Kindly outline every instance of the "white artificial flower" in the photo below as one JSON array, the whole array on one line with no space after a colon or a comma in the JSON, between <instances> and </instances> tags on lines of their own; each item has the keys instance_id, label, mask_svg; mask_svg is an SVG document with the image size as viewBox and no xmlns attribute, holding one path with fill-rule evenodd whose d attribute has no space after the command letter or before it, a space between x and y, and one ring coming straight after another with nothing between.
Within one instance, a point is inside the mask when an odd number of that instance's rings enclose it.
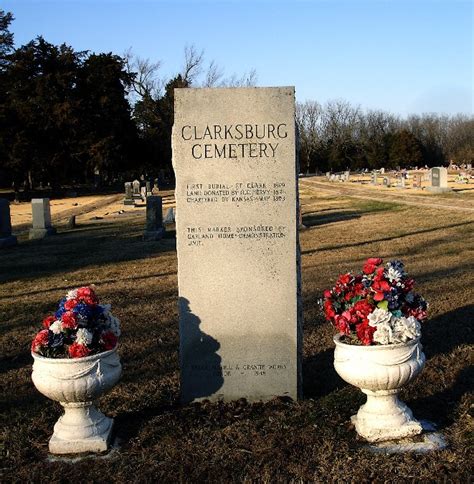
<instances>
[{"instance_id":1,"label":"white artificial flower","mask_svg":"<svg viewBox=\"0 0 474 484\"><path fill-rule=\"evenodd\" d=\"M388 311L384 309L378 308L376 308L372 313L368 315L369 325L373 327L378 327L378 325L386 323L388 324L389 323L392 316L392 314Z\"/></svg>"},{"instance_id":2,"label":"white artificial flower","mask_svg":"<svg viewBox=\"0 0 474 484\"><path fill-rule=\"evenodd\" d=\"M410 340L415 339L421 335L421 326L418 320L412 316L407 317L409 318L402 317L395 320L393 326L394 334L393 336L394 342L405 342Z\"/></svg>"},{"instance_id":3,"label":"white artificial flower","mask_svg":"<svg viewBox=\"0 0 474 484\"><path fill-rule=\"evenodd\" d=\"M401 272L397 270L390 266L387 271L386 276L389 280L390 282L397 281L401 281L399 280L403 277L402 276Z\"/></svg>"},{"instance_id":4,"label":"white artificial flower","mask_svg":"<svg viewBox=\"0 0 474 484\"><path fill-rule=\"evenodd\" d=\"M386 323L381 323L376 326L376 330L373 335L373 341L382 344L389 344L393 342L392 337L393 339L393 333L392 328L389 322L384 322Z\"/></svg>"},{"instance_id":5,"label":"white artificial flower","mask_svg":"<svg viewBox=\"0 0 474 484\"><path fill-rule=\"evenodd\" d=\"M87 329L83 328L81 328L77 330L76 337L76 343L84 345L87 345L91 344L93 337L92 333L90 333Z\"/></svg>"},{"instance_id":6,"label":"white artificial flower","mask_svg":"<svg viewBox=\"0 0 474 484\"><path fill-rule=\"evenodd\" d=\"M77 296L77 289L75 289L67 292L66 297L67 300L75 299Z\"/></svg>"},{"instance_id":7,"label":"white artificial flower","mask_svg":"<svg viewBox=\"0 0 474 484\"><path fill-rule=\"evenodd\" d=\"M50 325L49 330L53 332L54 334L58 334L61 333L62 326L61 321L57 320Z\"/></svg>"}]
</instances>

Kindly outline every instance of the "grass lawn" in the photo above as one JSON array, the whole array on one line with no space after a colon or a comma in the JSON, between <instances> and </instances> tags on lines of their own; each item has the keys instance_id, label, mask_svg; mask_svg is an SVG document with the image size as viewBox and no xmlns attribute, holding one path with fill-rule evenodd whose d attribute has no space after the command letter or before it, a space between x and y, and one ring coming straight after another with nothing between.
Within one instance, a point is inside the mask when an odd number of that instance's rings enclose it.
<instances>
[{"instance_id":1,"label":"grass lawn","mask_svg":"<svg viewBox=\"0 0 474 484\"><path fill-rule=\"evenodd\" d=\"M179 397L177 285L175 241L173 231L161 242L143 242L144 214L85 222L71 232L60 228L58 235L42 241L27 241L22 235L19 246L0 252L0 387L2 431L2 481L35 482L144 482L357 481L400 482L410 480L467 482L472 475L473 420L469 413L472 406L472 358L474 298L473 247L474 218L470 213L353 199L302 190L303 221L309 228L300 233L303 270L304 337L303 360L304 399L295 403L281 398L265 403L250 404L243 400L230 403L205 403L180 406ZM364 401L363 393L342 381L333 370L333 329L320 318L317 300L342 271L359 269L365 258L373 256L402 259L417 283L416 289L430 302L429 321L424 324L422 340L427 361L423 374L403 390L401 396L417 417L435 422L449 443L448 449L427 454L382 455L369 452L350 425L350 417ZM123 368L122 380L98 405L103 412L115 418L117 439L121 442L119 450L106 458L92 458L73 463L48 460L47 443L62 407L39 394L31 382L30 343L42 320L68 289L94 282L101 301L112 304L113 312L121 320L123 332L120 349Z\"/></svg>"}]
</instances>

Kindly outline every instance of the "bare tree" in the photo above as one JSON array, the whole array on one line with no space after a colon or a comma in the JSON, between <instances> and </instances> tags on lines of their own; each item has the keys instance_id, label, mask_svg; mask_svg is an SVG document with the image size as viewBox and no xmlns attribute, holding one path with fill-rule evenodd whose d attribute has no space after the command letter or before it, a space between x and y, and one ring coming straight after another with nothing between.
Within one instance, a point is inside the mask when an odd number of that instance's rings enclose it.
<instances>
[{"instance_id":1,"label":"bare tree","mask_svg":"<svg viewBox=\"0 0 474 484\"><path fill-rule=\"evenodd\" d=\"M134 75L132 86L133 92L142 99L147 96L155 99L159 96L163 86L163 81L158 76L158 72L161 66L161 61L153 62L149 59L145 59L134 55L131 49L128 49L123 56L125 60L125 66L128 73Z\"/></svg>"},{"instance_id":2,"label":"bare tree","mask_svg":"<svg viewBox=\"0 0 474 484\"><path fill-rule=\"evenodd\" d=\"M181 75L183 80L189 84L192 84L201 73L204 56L204 52L202 49L199 53L194 45L186 45L184 50L185 60Z\"/></svg>"}]
</instances>

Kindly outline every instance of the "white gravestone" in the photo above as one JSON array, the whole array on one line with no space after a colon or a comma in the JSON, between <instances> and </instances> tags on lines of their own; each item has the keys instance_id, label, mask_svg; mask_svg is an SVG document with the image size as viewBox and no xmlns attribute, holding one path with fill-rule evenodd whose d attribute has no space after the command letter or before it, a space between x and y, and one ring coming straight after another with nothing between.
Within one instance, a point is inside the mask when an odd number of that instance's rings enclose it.
<instances>
[{"instance_id":1,"label":"white gravestone","mask_svg":"<svg viewBox=\"0 0 474 484\"><path fill-rule=\"evenodd\" d=\"M298 239L297 174L295 147L295 107L294 88L220 88L216 89L175 89L175 123L173 129L173 163L176 175L176 209L180 327L181 396L184 402L203 399L230 400L246 398L250 401L267 400L277 396L288 396L296 400L300 390L301 308L299 304L300 283Z\"/></svg>"},{"instance_id":2,"label":"white gravestone","mask_svg":"<svg viewBox=\"0 0 474 484\"><path fill-rule=\"evenodd\" d=\"M41 239L56 233L56 229L51 224L50 202L49 198L42 198L40 199L32 199L32 227L29 232L29 239Z\"/></svg>"}]
</instances>

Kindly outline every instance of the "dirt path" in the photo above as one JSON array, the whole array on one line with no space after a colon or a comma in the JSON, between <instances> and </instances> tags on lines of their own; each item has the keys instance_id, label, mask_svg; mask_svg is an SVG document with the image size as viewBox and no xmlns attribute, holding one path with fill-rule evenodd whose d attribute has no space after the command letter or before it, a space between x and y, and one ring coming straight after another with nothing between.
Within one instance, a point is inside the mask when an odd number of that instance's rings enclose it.
<instances>
[{"instance_id":1,"label":"dirt path","mask_svg":"<svg viewBox=\"0 0 474 484\"><path fill-rule=\"evenodd\" d=\"M468 212L474 212L474 199L459 195L459 199L451 198L442 198L442 196L433 194L426 194L420 195L407 193L398 189L376 188L368 187L361 185L355 186L345 183L326 182L319 178L306 178L300 180L300 187L306 189L323 191L333 193L337 195L369 200L399 203L408 205L429 207Z\"/></svg>"}]
</instances>

